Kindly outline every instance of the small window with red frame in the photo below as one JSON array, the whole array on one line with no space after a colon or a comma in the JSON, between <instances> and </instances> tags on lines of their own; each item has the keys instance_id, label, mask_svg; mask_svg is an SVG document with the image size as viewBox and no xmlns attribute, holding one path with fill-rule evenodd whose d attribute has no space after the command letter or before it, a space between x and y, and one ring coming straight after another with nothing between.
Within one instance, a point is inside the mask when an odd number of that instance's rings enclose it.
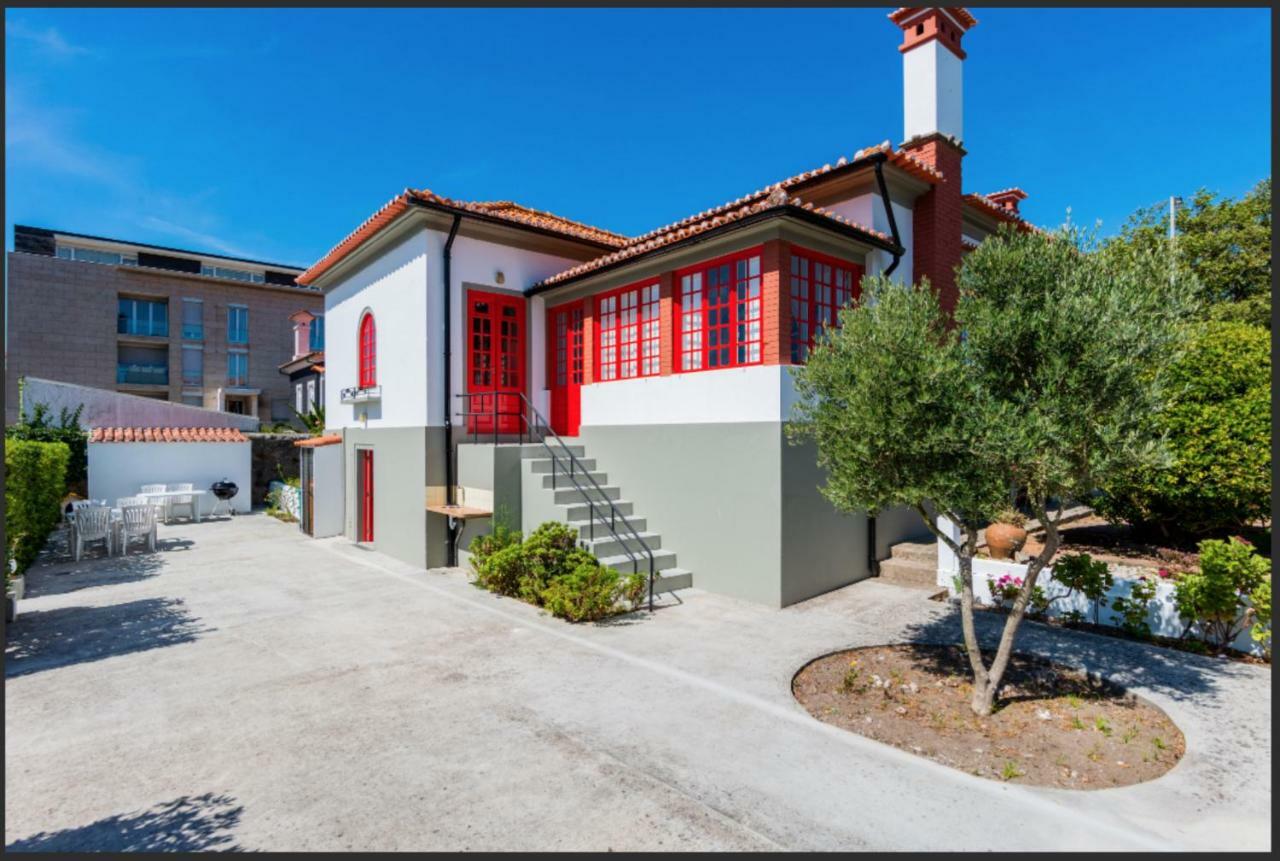
<instances>
[{"instance_id":1,"label":"small window with red frame","mask_svg":"<svg viewBox=\"0 0 1280 861\"><path fill-rule=\"evenodd\" d=\"M737 257L713 262L679 275L680 304L679 317L680 327L681 371L690 371L758 364L762 357L761 260L759 253L752 252Z\"/></svg>"},{"instance_id":2,"label":"small window with red frame","mask_svg":"<svg viewBox=\"0 0 1280 861\"><path fill-rule=\"evenodd\" d=\"M792 250L790 267L790 301L791 321L790 344L791 363L803 364L825 329L838 326L838 311L852 302L858 296L863 267L806 252Z\"/></svg>"},{"instance_id":3,"label":"small window with red frame","mask_svg":"<svg viewBox=\"0 0 1280 861\"><path fill-rule=\"evenodd\" d=\"M604 381L654 375L660 372L660 315L659 284L625 288L598 298L596 319L597 345L597 380Z\"/></svg>"}]
</instances>

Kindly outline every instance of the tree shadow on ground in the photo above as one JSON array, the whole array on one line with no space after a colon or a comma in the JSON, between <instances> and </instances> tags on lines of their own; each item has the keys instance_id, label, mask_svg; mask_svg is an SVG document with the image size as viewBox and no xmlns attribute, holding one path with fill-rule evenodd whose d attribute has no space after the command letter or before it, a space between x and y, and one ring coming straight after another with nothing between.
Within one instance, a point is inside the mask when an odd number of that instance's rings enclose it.
<instances>
[{"instance_id":1,"label":"tree shadow on ground","mask_svg":"<svg viewBox=\"0 0 1280 861\"><path fill-rule=\"evenodd\" d=\"M1025 619L1019 629L1014 648L1016 653L1045 659L1054 663L1080 669L1127 688L1141 687L1178 701L1195 700L1198 707L1218 708L1223 706L1211 695L1224 680L1252 674L1252 668L1242 663L1197 655L1144 643L1054 627ZM905 632L905 642L954 645L963 643L959 608L953 605L949 612L908 626ZM1002 614L975 612L975 622L980 646L988 665L993 656L1007 617ZM933 652L943 661L943 652ZM921 660L930 660L923 651ZM948 671L940 663L937 669Z\"/></svg>"},{"instance_id":2,"label":"tree shadow on ground","mask_svg":"<svg viewBox=\"0 0 1280 861\"><path fill-rule=\"evenodd\" d=\"M182 599L153 598L100 607L72 607L24 614L7 626L5 669L6 678L142 651L191 642L207 631L187 610Z\"/></svg>"},{"instance_id":3,"label":"tree shadow on ground","mask_svg":"<svg viewBox=\"0 0 1280 861\"><path fill-rule=\"evenodd\" d=\"M237 805L231 796L207 793L199 796L185 796L153 807L149 810L108 817L84 826L52 832L41 832L8 844L5 852L158 852L247 851L236 844L233 832L238 827L243 811L243 805Z\"/></svg>"},{"instance_id":4,"label":"tree shadow on ground","mask_svg":"<svg viewBox=\"0 0 1280 861\"><path fill-rule=\"evenodd\" d=\"M30 598L62 594L98 586L132 582L148 579L160 573L165 564L165 555L174 552L186 552L195 542L185 538L169 538L159 539L154 553L138 542L131 543L126 554L107 556L99 544L87 549L79 562L72 560L65 530L55 530L42 550L34 565L27 569L24 596Z\"/></svg>"}]
</instances>

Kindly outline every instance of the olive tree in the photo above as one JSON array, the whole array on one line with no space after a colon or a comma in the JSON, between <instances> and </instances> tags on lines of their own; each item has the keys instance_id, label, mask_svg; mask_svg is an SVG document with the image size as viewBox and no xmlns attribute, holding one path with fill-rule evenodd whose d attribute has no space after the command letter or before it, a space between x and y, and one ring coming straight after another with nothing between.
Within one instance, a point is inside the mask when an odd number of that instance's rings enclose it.
<instances>
[{"instance_id":1,"label":"olive tree","mask_svg":"<svg viewBox=\"0 0 1280 861\"><path fill-rule=\"evenodd\" d=\"M874 512L891 506L910 505L958 559L963 636L974 677L972 707L978 715L990 714L1038 576L1060 546L1058 523L1065 500L1084 500L1114 472L1162 460L1162 443L1151 436L1146 418L1165 398L1162 375L1156 371L1179 351L1179 322L1189 311L1191 291L1170 279L1168 262L1159 249L1124 255L1101 253L1092 239L1069 227L1052 234L1005 230L969 253L958 273L959 296L953 321L946 316L927 283L907 288L878 277L864 279L860 301L840 312L840 327L827 333L795 376L799 399L790 433L793 440L812 439L827 477L822 493L840 510ZM1012 487L1019 489L1044 531L1044 547L1030 562L994 655L988 663L975 634L972 564L982 527L1008 502ZM934 511L958 525L959 541L933 521Z\"/></svg>"}]
</instances>

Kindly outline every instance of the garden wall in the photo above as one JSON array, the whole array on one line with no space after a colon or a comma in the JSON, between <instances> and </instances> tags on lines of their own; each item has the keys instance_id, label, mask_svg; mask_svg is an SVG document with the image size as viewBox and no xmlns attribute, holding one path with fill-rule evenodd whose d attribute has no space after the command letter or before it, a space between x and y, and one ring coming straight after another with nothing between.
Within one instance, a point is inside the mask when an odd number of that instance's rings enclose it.
<instances>
[{"instance_id":1,"label":"garden wall","mask_svg":"<svg viewBox=\"0 0 1280 861\"><path fill-rule=\"evenodd\" d=\"M295 518L300 518L301 502L301 489L278 481L271 481L269 485L268 493L278 493L278 499L277 508Z\"/></svg>"},{"instance_id":2,"label":"garden wall","mask_svg":"<svg viewBox=\"0 0 1280 861\"><path fill-rule=\"evenodd\" d=\"M251 446L251 497L253 505L264 505L272 482L280 482L282 475L286 478L299 478L300 457L294 443L309 437L303 434L247 433Z\"/></svg>"},{"instance_id":3,"label":"garden wall","mask_svg":"<svg viewBox=\"0 0 1280 861\"><path fill-rule=\"evenodd\" d=\"M1149 606L1147 621L1153 635L1174 638L1182 636L1185 625L1174 604L1174 583L1161 580L1156 583L1156 594ZM1004 575L1025 578L1027 564L980 558L973 561L973 585L975 601L988 605L996 604L988 587L988 580L997 580ZM1120 615L1109 607L1115 598L1129 596L1133 582L1150 569L1129 566L1109 565L1114 581L1112 588L1105 594L1105 606L1100 607L1098 623L1120 628ZM937 584L947 588L952 597L956 596L955 579L959 573L958 558L944 543L938 542ZM1046 615L1054 617L1078 611L1089 621L1093 621L1093 604L1079 593L1054 602ZM1046 567L1036 580L1049 597L1066 592L1067 588L1054 579L1052 567ZM1233 647L1240 652L1261 656L1264 652L1262 644L1254 642L1247 627L1233 642ZM946 518L938 517L939 529L959 543L961 539L958 527Z\"/></svg>"}]
</instances>

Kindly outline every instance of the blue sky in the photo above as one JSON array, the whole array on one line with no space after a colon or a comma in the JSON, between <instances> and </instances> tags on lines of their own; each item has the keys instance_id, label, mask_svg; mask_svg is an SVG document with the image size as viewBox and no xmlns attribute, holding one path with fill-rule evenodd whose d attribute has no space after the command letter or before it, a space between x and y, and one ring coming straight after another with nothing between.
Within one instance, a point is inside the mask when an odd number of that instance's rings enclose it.
<instances>
[{"instance_id":1,"label":"blue sky","mask_svg":"<svg viewBox=\"0 0 1280 861\"><path fill-rule=\"evenodd\" d=\"M6 10L6 248L15 222L304 265L316 259L406 185L465 199L510 199L626 233L643 232L881 141L900 142L902 130L900 39L884 10L608 10L602 11L422 10ZM1040 225L1059 224L1069 206L1074 220L1113 231L1134 208L1203 187L1239 196L1271 170L1270 10L1051 10L975 9L980 25L967 35L965 190L986 192L1017 184L1030 194L1023 211Z\"/></svg>"}]
</instances>

